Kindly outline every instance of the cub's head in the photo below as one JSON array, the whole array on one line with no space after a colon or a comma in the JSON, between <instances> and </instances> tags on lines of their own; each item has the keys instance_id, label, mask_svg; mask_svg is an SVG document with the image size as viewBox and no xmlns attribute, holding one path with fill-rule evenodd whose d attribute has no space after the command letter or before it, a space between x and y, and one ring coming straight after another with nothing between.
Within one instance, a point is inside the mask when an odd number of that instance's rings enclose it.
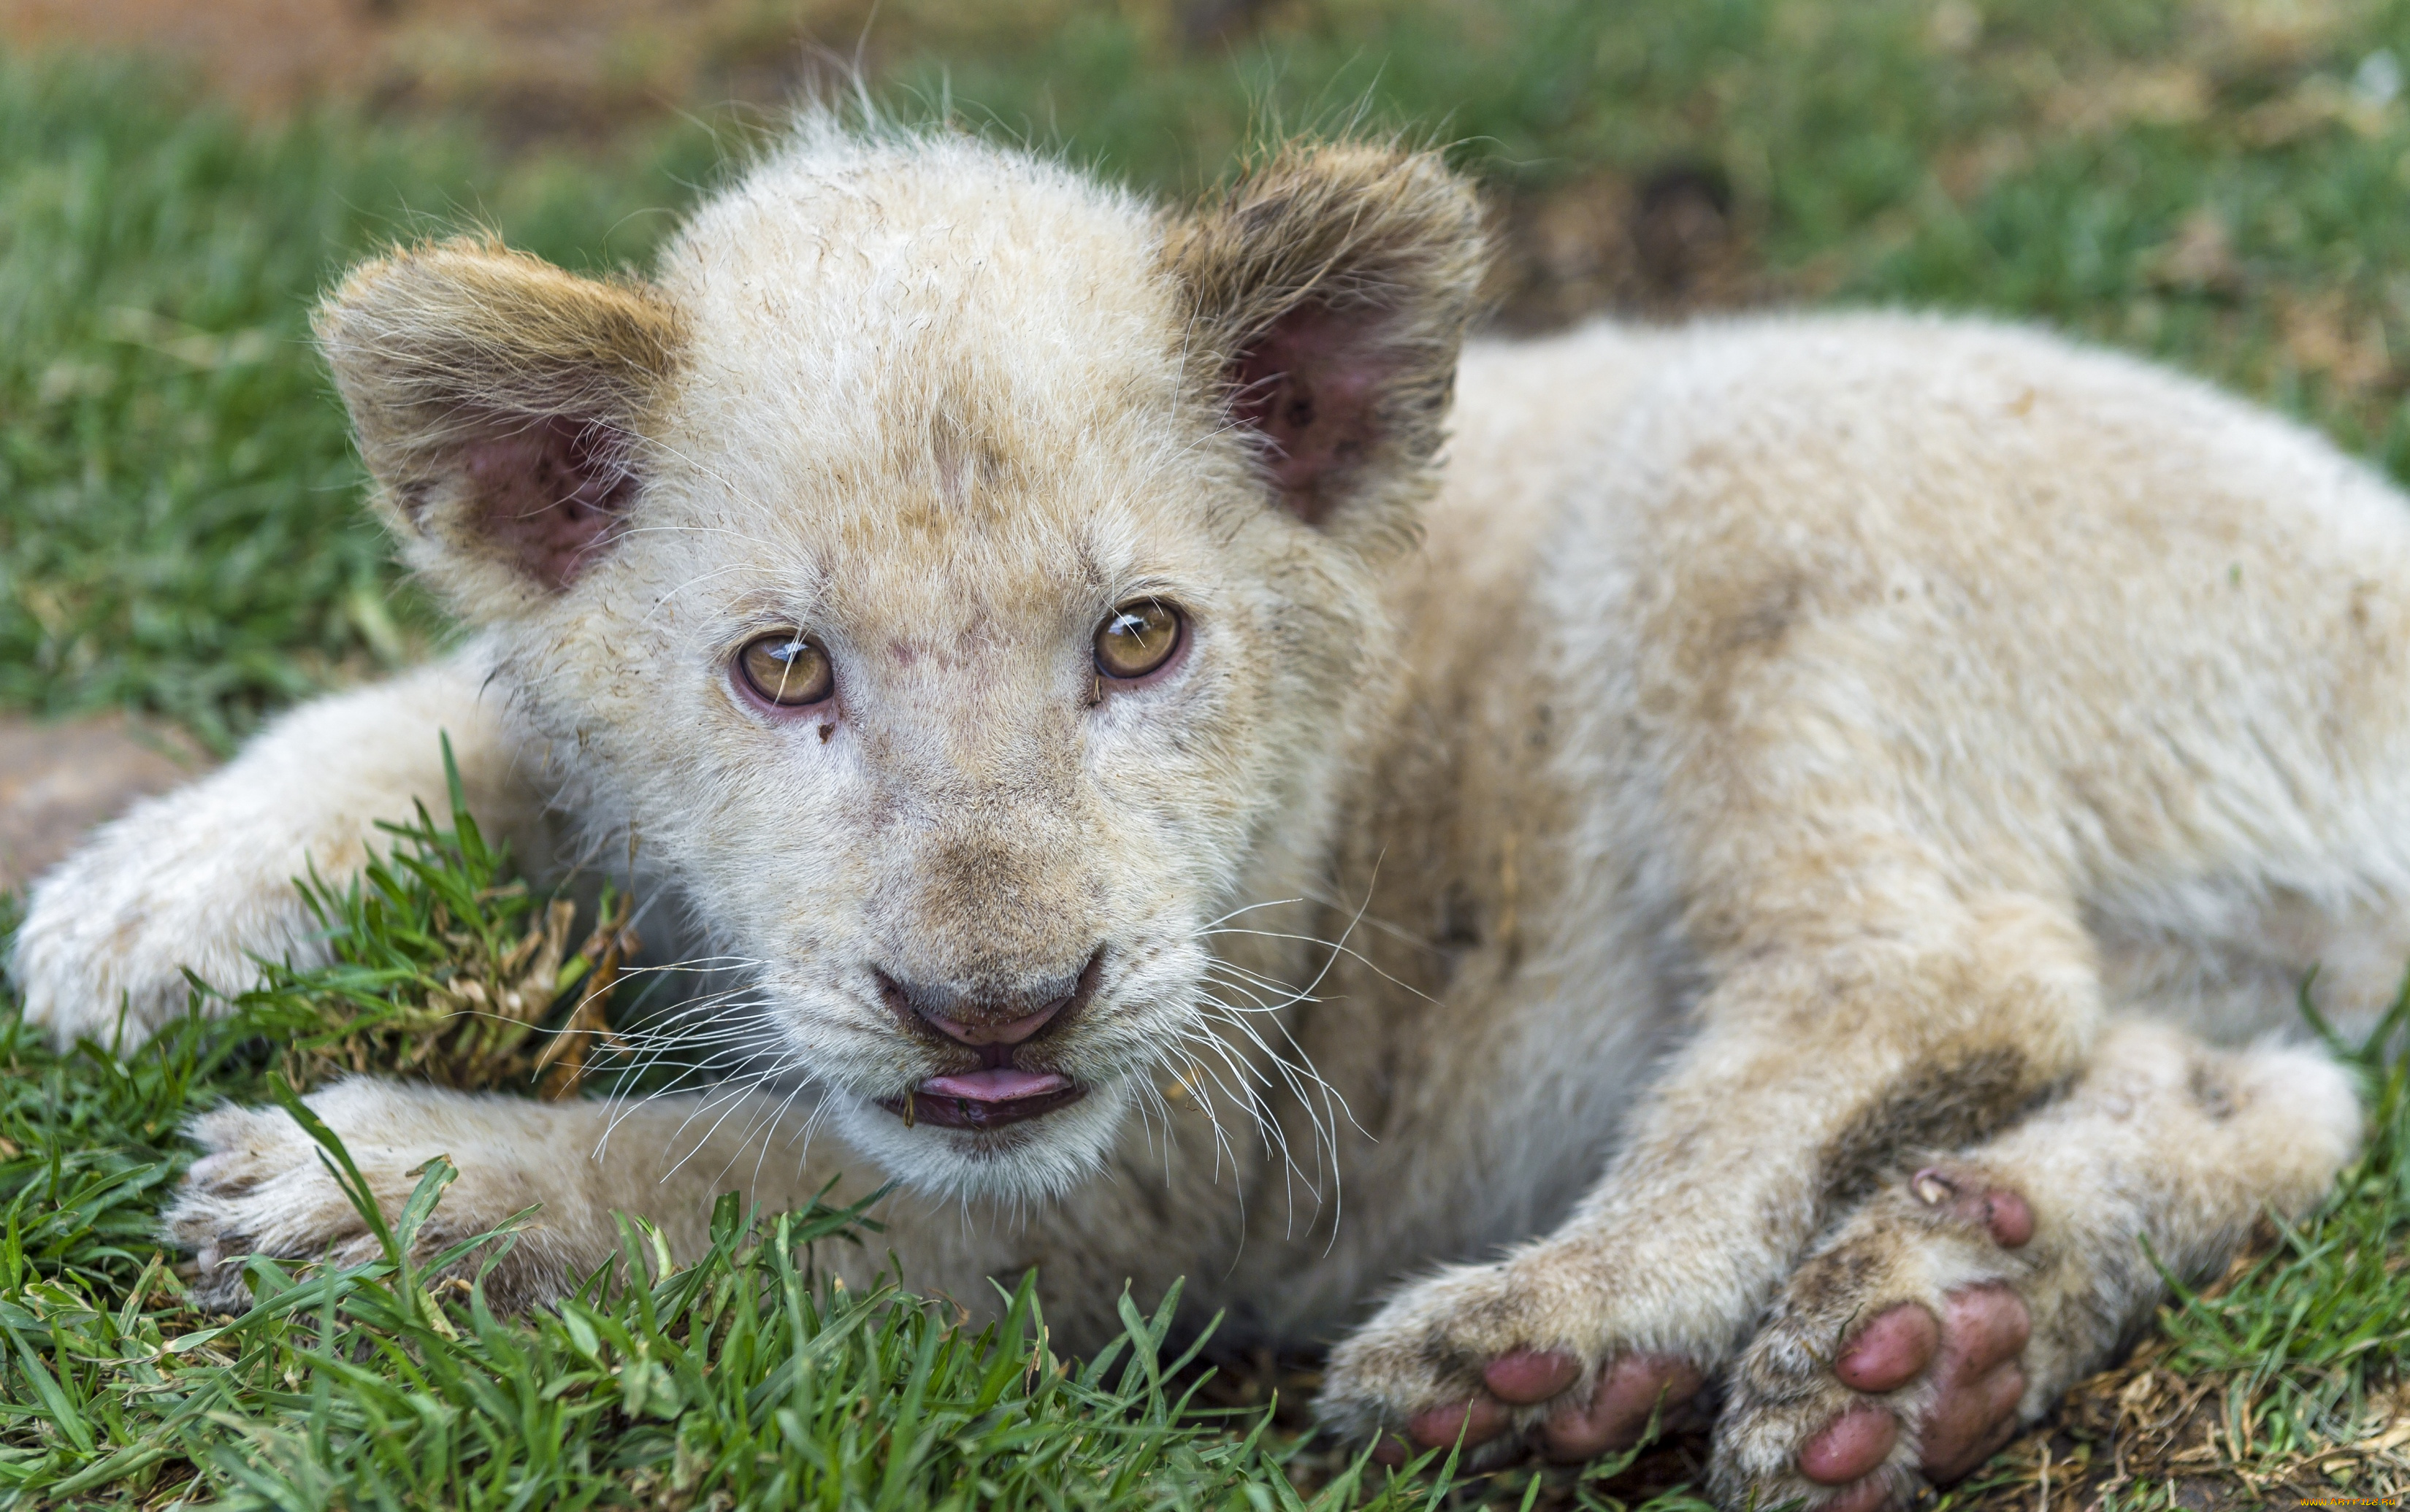
<instances>
[{"instance_id":1,"label":"cub's head","mask_svg":"<svg viewBox=\"0 0 2410 1512\"><path fill-rule=\"evenodd\" d=\"M1061 1188L1095 1167L1148 1075L1196 1052L1213 921L1309 881L1351 745L1388 680L1380 569L1412 541L1480 267L1481 234L1470 192L1432 156L1356 145L1291 149L1198 209L1166 214L1054 166L953 137L864 139L820 124L691 218L650 282L588 281L482 242L443 242L360 267L325 302L318 325L387 517L413 562L497 648L501 684L590 819L632 828L720 950L748 963L769 1061L818 1084L848 1139L896 1174L931 1189L1025 1195Z\"/></svg>"}]
</instances>

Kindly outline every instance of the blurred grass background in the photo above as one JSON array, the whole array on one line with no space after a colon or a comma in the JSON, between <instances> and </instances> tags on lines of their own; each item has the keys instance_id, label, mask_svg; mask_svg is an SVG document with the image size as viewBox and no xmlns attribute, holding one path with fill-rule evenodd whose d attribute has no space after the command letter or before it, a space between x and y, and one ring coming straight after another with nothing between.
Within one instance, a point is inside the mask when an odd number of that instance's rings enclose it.
<instances>
[{"instance_id":1,"label":"blurred grass background","mask_svg":"<svg viewBox=\"0 0 2410 1512\"><path fill-rule=\"evenodd\" d=\"M2185 367L2291 410L2410 481L2409 0L0 0L0 708L51 716L118 708L178 721L221 752L283 703L420 655L444 632L365 519L341 416L306 339L309 304L348 263L383 243L478 223L573 268L641 266L677 212L767 139L796 91L863 92L903 119L946 117L1172 196L1195 192L1265 136L1356 124L1444 142L1487 183L1499 235L1496 325L1539 331L1605 312L1658 321L1758 304L1909 303L2043 321ZM0 1504L69 1505L62 1485L137 1505L184 1484L177 1453L266 1506L373 1483L259 1434L317 1420L281 1371L318 1371L274 1323L217 1383L247 1413L207 1445L118 1401L94 1351L156 1349L182 1303L136 1278L153 1207L184 1159L178 1120L219 1094L257 1095L258 1039L241 1022L213 1031L208 1066L36 1046L0 990L0 1302L19 1355L0 1375ZM1955 1496L1954 1505L2198 1506L2330 1490L2388 1494L2410 1477L2410 1395L2396 1369L2410 1297L2410 1071L2378 1059L2377 1143L2319 1219L2170 1315L2157 1337ZM644 1439L610 1417L577 1431L598 1459L544 1494L684 1505L688 1431ZM508 1458L446 1460L376 1425L345 1427L341 1463L396 1455L436 1475L415 1505L523 1504ZM1696 1468L1677 1447L1631 1484L1552 1480L1545 1505L1610 1506L1678 1487ZM1298 1470L1237 1461L1199 1501L1272 1506ZM502 1358L527 1340L462 1315ZM457 1476L491 1462L474 1499Z\"/></svg>"},{"instance_id":2,"label":"blurred grass background","mask_svg":"<svg viewBox=\"0 0 2410 1512\"><path fill-rule=\"evenodd\" d=\"M117 705L172 715L221 750L281 703L417 654L437 627L395 580L356 504L361 481L305 336L309 300L347 262L382 242L478 222L571 266L640 264L678 210L760 142L796 90L866 91L896 116L939 116L1052 150L1169 195L1195 191L1266 134L1359 122L1444 140L1490 185L1503 242L1494 291L1502 326L1538 330L1608 310L1658 318L1763 301L1913 302L2043 319L2192 367L2304 415L2400 472L2410 466L2401 353L2410 334L2410 7L2398 0L1716 0L1609 5L1589 0L236 0L193 8L150 0L4 0L0 50L0 704L55 714Z\"/></svg>"}]
</instances>

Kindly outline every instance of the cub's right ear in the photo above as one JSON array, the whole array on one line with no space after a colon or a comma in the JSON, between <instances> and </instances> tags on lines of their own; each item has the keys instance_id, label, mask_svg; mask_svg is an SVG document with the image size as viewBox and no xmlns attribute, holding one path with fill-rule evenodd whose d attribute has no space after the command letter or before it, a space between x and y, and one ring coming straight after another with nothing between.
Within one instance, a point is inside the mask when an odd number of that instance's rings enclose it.
<instances>
[{"instance_id":1,"label":"cub's right ear","mask_svg":"<svg viewBox=\"0 0 2410 1512\"><path fill-rule=\"evenodd\" d=\"M642 486L635 439L677 367L681 340L675 310L642 285L580 278L487 240L461 238L401 252L357 267L319 307L313 325L353 420L381 511L402 542L406 557L473 621L510 617L566 589L608 549Z\"/></svg>"}]
</instances>

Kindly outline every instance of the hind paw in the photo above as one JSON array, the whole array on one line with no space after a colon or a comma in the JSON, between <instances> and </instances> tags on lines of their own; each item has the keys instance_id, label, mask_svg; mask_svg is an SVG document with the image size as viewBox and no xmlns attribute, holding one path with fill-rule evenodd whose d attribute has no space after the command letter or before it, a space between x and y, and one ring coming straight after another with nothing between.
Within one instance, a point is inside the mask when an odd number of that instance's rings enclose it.
<instances>
[{"instance_id":1,"label":"hind paw","mask_svg":"<svg viewBox=\"0 0 2410 1512\"><path fill-rule=\"evenodd\" d=\"M1827 1512L1866 1512L1905 1500L1920 1484L1952 1482L1974 1469L2012 1437L2025 1411L2029 1382L2024 1360L2034 1319L2020 1287L2027 1269L2016 1255L2034 1235L2035 1217L2022 1194L1971 1165L1929 1166L1862 1209L1831 1243L1799 1268L1735 1370L1728 1402L1718 1428L1712 1476L1723 1505L1774 1506L1796 1501Z\"/></svg>"}]
</instances>

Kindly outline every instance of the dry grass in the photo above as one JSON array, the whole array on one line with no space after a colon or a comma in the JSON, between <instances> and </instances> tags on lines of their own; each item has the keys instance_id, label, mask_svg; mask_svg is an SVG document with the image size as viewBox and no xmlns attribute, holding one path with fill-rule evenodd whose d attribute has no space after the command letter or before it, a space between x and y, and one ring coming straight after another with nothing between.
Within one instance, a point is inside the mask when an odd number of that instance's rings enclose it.
<instances>
[{"instance_id":1,"label":"dry grass","mask_svg":"<svg viewBox=\"0 0 2410 1512\"><path fill-rule=\"evenodd\" d=\"M385 1012L359 1015L331 1041L290 1047L283 1055L283 1073L293 1086L312 1086L346 1073L399 1074L463 1090L535 1088L547 1102L578 1096L597 1050L629 1053L609 1026L603 1009L639 942L629 923L632 900L622 894L573 956L567 949L578 910L573 900L558 898L545 905L539 920L506 954L495 958L479 938L438 917L437 934L458 952L453 975L401 997ZM557 1024L546 1022L564 995L574 1000Z\"/></svg>"},{"instance_id":2,"label":"dry grass","mask_svg":"<svg viewBox=\"0 0 2410 1512\"><path fill-rule=\"evenodd\" d=\"M269 964L263 982L227 1003L236 1015L279 1024L277 1065L287 1085L304 1089L349 1073L398 1074L457 1089L515 1091L557 1100L578 1096L605 1060L624 1066L632 1054L607 1018L614 994L640 946L631 896L604 886L582 943L570 949L581 910L571 896L539 897L510 873L507 855L488 845L461 802L453 772L453 827L442 829L423 809L413 825L385 825L390 848L341 889L306 879L299 886L334 954L323 968Z\"/></svg>"},{"instance_id":3,"label":"dry grass","mask_svg":"<svg viewBox=\"0 0 2410 1512\"><path fill-rule=\"evenodd\" d=\"M2264 1505L2281 1508L2355 1499L2394 1505L2410 1487L2410 1390L2388 1368L2357 1404L2328 1421L2330 1436L2287 1435L2272 1442L2258 1432L2267 1385L2247 1369L2209 1372L2178 1370L2180 1345L2165 1336L2149 1339L2122 1363L2077 1384L2050 1419L2014 1442L1950 1498L1948 1505L1964 1512L2089 1512L2101 1508L2168 1506L2201 1508ZM2238 1258L2225 1278L2202 1295L2214 1301L2266 1258L2263 1250Z\"/></svg>"}]
</instances>

